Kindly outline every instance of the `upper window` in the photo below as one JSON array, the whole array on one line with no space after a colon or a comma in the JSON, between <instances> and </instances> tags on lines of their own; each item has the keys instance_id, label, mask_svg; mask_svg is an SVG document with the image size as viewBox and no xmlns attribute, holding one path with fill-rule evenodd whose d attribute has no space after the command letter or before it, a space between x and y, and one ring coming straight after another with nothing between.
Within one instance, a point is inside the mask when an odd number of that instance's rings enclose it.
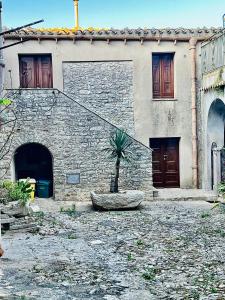
<instances>
[{"instance_id":1,"label":"upper window","mask_svg":"<svg viewBox=\"0 0 225 300\"><path fill-rule=\"evenodd\" d=\"M153 80L153 98L174 98L174 54L172 53L156 53L158 54L153 54L152 58Z\"/></svg>"},{"instance_id":2,"label":"upper window","mask_svg":"<svg viewBox=\"0 0 225 300\"><path fill-rule=\"evenodd\" d=\"M19 57L20 75L20 87L23 88L52 88L53 86L52 73L52 64L51 55L20 55Z\"/></svg>"}]
</instances>

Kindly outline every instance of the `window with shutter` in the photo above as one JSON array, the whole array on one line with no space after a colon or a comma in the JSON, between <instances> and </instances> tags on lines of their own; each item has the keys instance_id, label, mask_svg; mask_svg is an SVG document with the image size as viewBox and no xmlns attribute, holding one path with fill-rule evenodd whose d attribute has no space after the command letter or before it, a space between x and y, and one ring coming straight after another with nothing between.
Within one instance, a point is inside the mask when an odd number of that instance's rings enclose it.
<instances>
[{"instance_id":1,"label":"window with shutter","mask_svg":"<svg viewBox=\"0 0 225 300\"><path fill-rule=\"evenodd\" d=\"M152 59L152 65L153 87L153 98L174 98L174 54L170 53L159 53L161 54L156 53L158 54L153 54Z\"/></svg>"},{"instance_id":2,"label":"window with shutter","mask_svg":"<svg viewBox=\"0 0 225 300\"><path fill-rule=\"evenodd\" d=\"M20 87L23 88L52 88L53 86L52 73L52 64L51 55L20 55L19 57L20 75Z\"/></svg>"}]
</instances>

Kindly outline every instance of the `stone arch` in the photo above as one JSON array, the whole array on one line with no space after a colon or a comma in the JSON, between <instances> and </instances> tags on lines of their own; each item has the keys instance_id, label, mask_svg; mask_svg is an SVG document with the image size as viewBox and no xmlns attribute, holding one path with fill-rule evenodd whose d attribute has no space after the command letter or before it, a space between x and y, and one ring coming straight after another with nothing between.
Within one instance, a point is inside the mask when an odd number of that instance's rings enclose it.
<instances>
[{"instance_id":1,"label":"stone arch","mask_svg":"<svg viewBox=\"0 0 225 300\"><path fill-rule=\"evenodd\" d=\"M219 180L220 182L221 174L220 151L224 146L224 138L225 116L225 107L224 103L221 99L217 99L212 102L208 112L207 125L207 175L207 185L208 189L216 188Z\"/></svg>"},{"instance_id":2,"label":"stone arch","mask_svg":"<svg viewBox=\"0 0 225 300\"><path fill-rule=\"evenodd\" d=\"M21 145L15 150L14 155L14 169L15 179L17 180L28 177L33 178L37 181L44 180L48 180L50 183L50 190L49 197L52 197L54 193L54 186L53 163L53 156L47 147L40 143L34 142L28 142L30 143L25 143Z\"/></svg>"}]
</instances>

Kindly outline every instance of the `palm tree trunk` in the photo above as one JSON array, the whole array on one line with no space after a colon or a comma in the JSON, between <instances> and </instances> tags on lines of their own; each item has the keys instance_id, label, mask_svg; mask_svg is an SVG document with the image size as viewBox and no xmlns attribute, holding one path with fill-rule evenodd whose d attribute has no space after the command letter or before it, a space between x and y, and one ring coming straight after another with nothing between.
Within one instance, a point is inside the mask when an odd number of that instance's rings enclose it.
<instances>
[{"instance_id":1,"label":"palm tree trunk","mask_svg":"<svg viewBox=\"0 0 225 300\"><path fill-rule=\"evenodd\" d=\"M119 187L118 182L119 178L120 164L120 157L118 157L116 163L116 172L114 186L114 193L118 193L119 191Z\"/></svg>"}]
</instances>

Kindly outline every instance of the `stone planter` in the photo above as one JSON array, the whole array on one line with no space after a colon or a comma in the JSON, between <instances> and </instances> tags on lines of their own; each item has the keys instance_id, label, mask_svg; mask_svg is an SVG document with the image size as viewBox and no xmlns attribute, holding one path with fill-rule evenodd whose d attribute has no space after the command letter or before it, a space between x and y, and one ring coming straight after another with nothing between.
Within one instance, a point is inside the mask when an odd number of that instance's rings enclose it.
<instances>
[{"instance_id":1,"label":"stone planter","mask_svg":"<svg viewBox=\"0 0 225 300\"><path fill-rule=\"evenodd\" d=\"M129 209L133 209L138 207L144 199L144 192L135 190L131 190L129 191L125 191L117 193L107 193L95 192L91 192L91 198L93 205L94 208L105 210L112 210Z\"/></svg>"},{"instance_id":2,"label":"stone planter","mask_svg":"<svg viewBox=\"0 0 225 300\"><path fill-rule=\"evenodd\" d=\"M23 207L19 205L18 201L13 201L15 202L10 202L4 207L1 210L3 213L11 217L14 217L19 218L27 216L29 213L29 207L28 203L27 205Z\"/></svg>"}]
</instances>

